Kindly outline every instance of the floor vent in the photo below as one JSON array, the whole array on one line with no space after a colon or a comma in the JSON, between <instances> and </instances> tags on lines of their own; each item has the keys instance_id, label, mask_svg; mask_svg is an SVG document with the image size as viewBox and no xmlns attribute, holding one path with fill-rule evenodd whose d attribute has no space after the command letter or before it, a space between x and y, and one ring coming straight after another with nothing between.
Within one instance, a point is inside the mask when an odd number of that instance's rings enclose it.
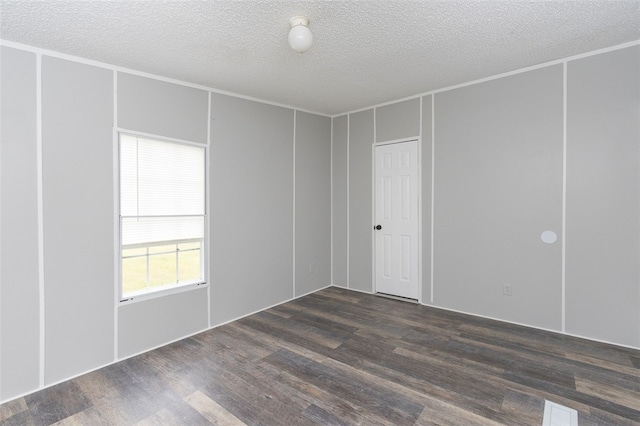
<instances>
[{"instance_id":1,"label":"floor vent","mask_svg":"<svg viewBox=\"0 0 640 426\"><path fill-rule=\"evenodd\" d=\"M547 400L545 400L545 406L542 426L578 426L578 414L576 410Z\"/></svg>"}]
</instances>

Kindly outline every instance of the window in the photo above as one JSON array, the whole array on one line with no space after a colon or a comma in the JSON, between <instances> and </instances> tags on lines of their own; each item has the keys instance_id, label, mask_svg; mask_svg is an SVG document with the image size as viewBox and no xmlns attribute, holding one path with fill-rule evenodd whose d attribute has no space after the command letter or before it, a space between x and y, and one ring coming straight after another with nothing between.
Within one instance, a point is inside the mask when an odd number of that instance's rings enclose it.
<instances>
[{"instance_id":1,"label":"window","mask_svg":"<svg viewBox=\"0 0 640 426\"><path fill-rule=\"evenodd\" d=\"M173 287L204 282L205 202L205 147L180 143L154 140L124 134L120 134L120 219L121 241L121 295L122 299Z\"/></svg>"}]
</instances>

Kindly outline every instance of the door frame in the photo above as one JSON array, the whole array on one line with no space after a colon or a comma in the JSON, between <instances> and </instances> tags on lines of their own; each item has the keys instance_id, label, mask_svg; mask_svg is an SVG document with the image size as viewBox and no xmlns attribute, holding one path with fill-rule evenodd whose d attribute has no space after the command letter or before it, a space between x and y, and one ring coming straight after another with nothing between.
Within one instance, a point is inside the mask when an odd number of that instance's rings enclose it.
<instances>
[{"instance_id":1,"label":"door frame","mask_svg":"<svg viewBox=\"0 0 640 426\"><path fill-rule=\"evenodd\" d=\"M417 303L422 304L423 289L422 270L423 261L422 256L423 225L422 220L423 216L422 207L422 141L420 136L404 138L378 142L374 142L371 149L372 173L372 190L371 223L372 261L372 293L377 294L376 283L377 279L376 274L376 241L374 228L376 219L376 214L375 210L376 204L376 162L375 153L376 147L387 145L397 144L416 141L417 145L417 151L418 165L417 163L418 174L417 178L418 182L417 194L418 214L418 296Z\"/></svg>"}]
</instances>

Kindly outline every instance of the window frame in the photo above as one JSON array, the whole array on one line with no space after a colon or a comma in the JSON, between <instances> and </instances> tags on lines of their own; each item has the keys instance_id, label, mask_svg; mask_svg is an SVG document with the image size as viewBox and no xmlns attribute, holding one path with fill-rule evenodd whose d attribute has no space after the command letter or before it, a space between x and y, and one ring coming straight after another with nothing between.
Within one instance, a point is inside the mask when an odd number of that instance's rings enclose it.
<instances>
[{"instance_id":1,"label":"window frame","mask_svg":"<svg viewBox=\"0 0 640 426\"><path fill-rule=\"evenodd\" d=\"M115 219L117 223L116 260L116 271L117 297L120 304L156 298L204 287L208 287L209 283L209 193L209 145L191 141L177 139L151 134L123 129L114 129L115 147L114 151L115 171L114 179L115 193ZM135 247L148 247L177 244L196 240L191 239L185 240L176 240L145 244L135 244L125 249L122 244L123 240L123 219L133 217L129 215L122 215L121 196L122 187L121 182L121 150L122 136L126 136L167 143L193 146L203 149L204 163L204 191L203 195L204 209L203 215L193 215L203 218L204 231L200 249L200 269L201 279L197 281L171 284L124 294L123 279L123 251ZM170 217L174 215L168 215L160 217ZM186 217L190 215L177 215Z\"/></svg>"}]
</instances>

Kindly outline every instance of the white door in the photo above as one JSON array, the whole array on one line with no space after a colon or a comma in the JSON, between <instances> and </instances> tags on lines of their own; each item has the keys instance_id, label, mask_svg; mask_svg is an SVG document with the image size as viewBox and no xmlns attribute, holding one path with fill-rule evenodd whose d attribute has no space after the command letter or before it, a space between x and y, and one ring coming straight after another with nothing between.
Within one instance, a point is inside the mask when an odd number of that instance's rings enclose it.
<instances>
[{"instance_id":1,"label":"white door","mask_svg":"<svg viewBox=\"0 0 640 426\"><path fill-rule=\"evenodd\" d=\"M419 257L418 244L419 239L418 194L418 149L417 140L375 147L375 221L374 225L375 239L375 288L377 292L418 300L419 291L418 268Z\"/></svg>"}]
</instances>

